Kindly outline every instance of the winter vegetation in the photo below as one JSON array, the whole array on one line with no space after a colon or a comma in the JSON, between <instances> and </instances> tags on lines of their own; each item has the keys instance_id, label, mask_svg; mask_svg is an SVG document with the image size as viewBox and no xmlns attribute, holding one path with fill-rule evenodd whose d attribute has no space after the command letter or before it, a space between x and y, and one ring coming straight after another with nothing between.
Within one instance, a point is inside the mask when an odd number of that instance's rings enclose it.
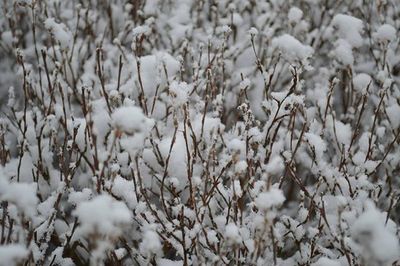
<instances>
[{"instance_id":1,"label":"winter vegetation","mask_svg":"<svg viewBox=\"0 0 400 266\"><path fill-rule=\"evenodd\" d=\"M400 0L164 0L2 0L0 7L0 265L61 265L183 265L376 266L400 265Z\"/></svg>"}]
</instances>

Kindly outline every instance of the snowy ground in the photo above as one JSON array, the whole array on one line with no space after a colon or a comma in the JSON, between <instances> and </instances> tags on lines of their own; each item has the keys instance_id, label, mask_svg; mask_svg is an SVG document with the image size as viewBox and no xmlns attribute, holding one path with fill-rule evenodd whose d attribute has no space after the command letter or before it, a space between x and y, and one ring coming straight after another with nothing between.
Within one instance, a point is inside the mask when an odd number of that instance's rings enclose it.
<instances>
[{"instance_id":1,"label":"snowy ground","mask_svg":"<svg viewBox=\"0 0 400 266\"><path fill-rule=\"evenodd\" d=\"M0 6L0 265L262 265L363 266L400 265L400 35L400 0L297 0L207 0L113 0L109 1L91 0L3 0Z\"/></svg>"}]
</instances>

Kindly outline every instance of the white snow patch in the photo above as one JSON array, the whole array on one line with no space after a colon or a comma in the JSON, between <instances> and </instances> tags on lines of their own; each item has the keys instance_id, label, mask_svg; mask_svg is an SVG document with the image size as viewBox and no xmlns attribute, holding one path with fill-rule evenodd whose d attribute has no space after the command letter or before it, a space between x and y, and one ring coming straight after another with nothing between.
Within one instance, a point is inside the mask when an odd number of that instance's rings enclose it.
<instances>
[{"instance_id":1,"label":"white snow patch","mask_svg":"<svg viewBox=\"0 0 400 266\"><path fill-rule=\"evenodd\" d=\"M149 257L153 255L158 255L162 254L162 245L159 237L157 233L152 230L146 230L143 235L143 239L139 246L140 252L144 255Z\"/></svg>"},{"instance_id":2,"label":"white snow patch","mask_svg":"<svg viewBox=\"0 0 400 266\"><path fill-rule=\"evenodd\" d=\"M89 201L83 202L78 205L75 211L73 211L73 215L77 216L80 222L80 226L77 230L77 235L84 235L96 232L103 235L114 235L118 236L121 232L121 225L128 224L131 222L132 218L131 212L124 203L116 200L108 195L104 194L96 197Z\"/></svg>"},{"instance_id":3,"label":"white snow patch","mask_svg":"<svg viewBox=\"0 0 400 266\"><path fill-rule=\"evenodd\" d=\"M388 24L383 24L385 25L380 26L377 30L373 35L373 37L383 42L384 41L393 41L396 37L396 29L392 26Z\"/></svg>"},{"instance_id":4,"label":"white snow patch","mask_svg":"<svg viewBox=\"0 0 400 266\"><path fill-rule=\"evenodd\" d=\"M361 74L357 74L353 79L353 82L355 90L360 92L364 92L365 91L372 80L371 76L365 73L359 73Z\"/></svg>"},{"instance_id":5,"label":"white snow patch","mask_svg":"<svg viewBox=\"0 0 400 266\"><path fill-rule=\"evenodd\" d=\"M361 34L363 30L363 24L362 20L359 19L352 16L341 14L336 14L332 21L332 25L338 29L339 36L344 39L353 47L360 47L363 43L363 39L361 35Z\"/></svg>"},{"instance_id":6,"label":"white snow patch","mask_svg":"<svg viewBox=\"0 0 400 266\"><path fill-rule=\"evenodd\" d=\"M320 257L316 262L311 265L314 266L341 266L342 264L337 260L330 259L325 257Z\"/></svg>"},{"instance_id":7,"label":"white snow patch","mask_svg":"<svg viewBox=\"0 0 400 266\"><path fill-rule=\"evenodd\" d=\"M387 114L394 129L397 129L400 125L400 105L395 102L390 106L386 108L386 110Z\"/></svg>"},{"instance_id":8,"label":"white snow patch","mask_svg":"<svg viewBox=\"0 0 400 266\"><path fill-rule=\"evenodd\" d=\"M336 47L334 53L336 57L336 59L345 65L352 65L354 62L354 58L351 45L348 41L343 39L340 39L335 42Z\"/></svg>"},{"instance_id":9,"label":"white snow patch","mask_svg":"<svg viewBox=\"0 0 400 266\"><path fill-rule=\"evenodd\" d=\"M72 34L65 24L61 23L57 23L54 18L49 18L45 20L44 24L47 30L51 32L55 39L56 40L60 43L61 48L65 49L69 47L72 40Z\"/></svg>"},{"instance_id":10,"label":"white snow patch","mask_svg":"<svg viewBox=\"0 0 400 266\"><path fill-rule=\"evenodd\" d=\"M19 262L28 256L29 252L23 245L19 244L9 244L11 245L6 245L0 246L0 265L4 266L19 265L18 261Z\"/></svg>"},{"instance_id":11,"label":"white snow patch","mask_svg":"<svg viewBox=\"0 0 400 266\"><path fill-rule=\"evenodd\" d=\"M271 187L269 191L264 192L260 193L256 199L255 198L255 203L257 207L258 208L265 211L273 207L276 207L281 205L285 201L285 197L283 193L280 189L273 187Z\"/></svg>"},{"instance_id":12,"label":"white snow patch","mask_svg":"<svg viewBox=\"0 0 400 266\"><path fill-rule=\"evenodd\" d=\"M17 183L8 181L0 168L0 201L7 201L13 204L17 207L19 211L31 218L33 218L37 212L37 207L38 199L36 195L37 187L37 183Z\"/></svg>"},{"instance_id":13,"label":"white snow patch","mask_svg":"<svg viewBox=\"0 0 400 266\"><path fill-rule=\"evenodd\" d=\"M135 193L135 189L133 181L125 180L127 179L120 177L122 176L117 176L115 179L111 190L113 194L121 198L126 202L128 207L132 209L137 205L137 201Z\"/></svg>"},{"instance_id":14,"label":"white snow patch","mask_svg":"<svg viewBox=\"0 0 400 266\"><path fill-rule=\"evenodd\" d=\"M353 239L363 247L363 256L376 261L381 265L392 262L400 257L400 250L399 241L395 233L389 230L385 225L386 214L381 213L373 206L368 206L367 210L359 216L357 220L353 224L351 228L351 232Z\"/></svg>"},{"instance_id":15,"label":"white snow patch","mask_svg":"<svg viewBox=\"0 0 400 266\"><path fill-rule=\"evenodd\" d=\"M302 19L303 15L303 11L296 7L291 7L288 13L288 16L289 22L293 23L297 23Z\"/></svg>"},{"instance_id":16,"label":"white snow patch","mask_svg":"<svg viewBox=\"0 0 400 266\"><path fill-rule=\"evenodd\" d=\"M286 57L290 60L299 60L301 61L311 57L314 51L312 47L303 44L298 40L294 37L288 34L284 34L283 36L277 37L272 40L272 43L273 47L276 47L280 49L285 57Z\"/></svg>"},{"instance_id":17,"label":"white snow patch","mask_svg":"<svg viewBox=\"0 0 400 266\"><path fill-rule=\"evenodd\" d=\"M111 117L113 126L119 130L123 131L123 132L128 134L132 134L136 132L146 132L152 127L154 123L152 119L147 118L143 113L142 109L138 107L134 106L124 106L117 109L112 113Z\"/></svg>"},{"instance_id":18,"label":"white snow patch","mask_svg":"<svg viewBox=\"0 0 400 266\"><path fill-rule=\"evenodd\" d=\"M225 236L228 241L232 244L240 244L242 240L242 238L240 235L239 229L237 225L233 223L230 223L226 225L225 230Z\"/></svg>"}]
</instances>

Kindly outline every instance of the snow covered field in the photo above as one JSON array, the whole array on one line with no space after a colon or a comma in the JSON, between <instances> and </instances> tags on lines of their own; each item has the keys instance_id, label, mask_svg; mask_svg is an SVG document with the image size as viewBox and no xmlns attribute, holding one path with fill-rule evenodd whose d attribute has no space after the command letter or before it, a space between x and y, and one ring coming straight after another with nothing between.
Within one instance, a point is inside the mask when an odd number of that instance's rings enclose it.
<instances>
[{"instance_id":1,"label":"snow covered field","mask_svg":"<svg viewBox=\"0 0 400 266\"><path fill-rule=\"evenodd\" d=\"M2 0L0 4L0 266L25 265L250 265L371 266L400 265L400 0L394 0L141 0Z\"/></svg>"}]
</instances>

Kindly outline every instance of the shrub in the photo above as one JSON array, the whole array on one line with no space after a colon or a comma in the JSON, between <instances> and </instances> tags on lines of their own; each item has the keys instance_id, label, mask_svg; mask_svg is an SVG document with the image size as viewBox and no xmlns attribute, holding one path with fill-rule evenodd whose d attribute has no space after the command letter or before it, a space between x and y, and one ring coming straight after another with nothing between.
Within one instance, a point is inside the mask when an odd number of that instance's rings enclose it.
<instances>
[{"instance_id":1,"label":"shrub","mask_svg":"<svg viewBox=\"0 0 400 266\"><path fill-rule=\"evenodd\" d=\"M127 1L65 1L7 0L0 3L0 91L2 96L0 126L0 265L360 265L393 265L400 263L399 230L400 95L399 18L397 1L335 1L331 0L269 1L236 0L210 1L169 0Z\"/></svg>"}]
</instances>

